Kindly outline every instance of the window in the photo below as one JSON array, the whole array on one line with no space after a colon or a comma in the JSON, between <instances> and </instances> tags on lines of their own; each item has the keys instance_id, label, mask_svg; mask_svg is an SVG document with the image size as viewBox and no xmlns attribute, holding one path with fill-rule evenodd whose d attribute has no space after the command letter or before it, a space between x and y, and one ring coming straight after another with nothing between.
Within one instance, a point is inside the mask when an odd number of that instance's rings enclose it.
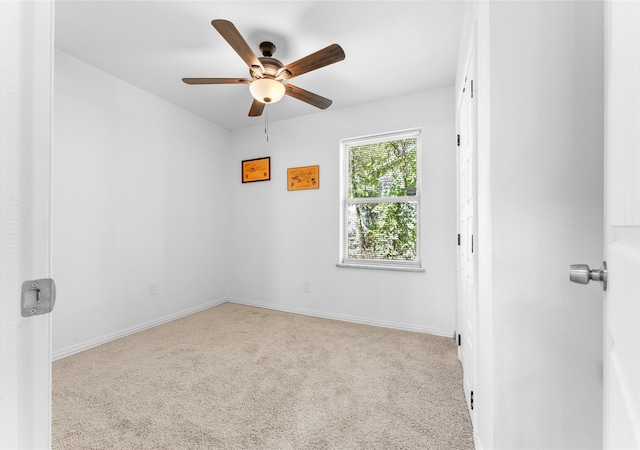
<instances>
[{"instance_id":1,"label":"window","mask_svg":"<svg viewBox=\"0 0 640 450\"><path fill-rule=\"evenodd\" d=\"M420 245L420 129L341 141L343 162L342 167L342 215L341 266L357 266L414 270L421 268Z\"/></svg>"}]
</instances>

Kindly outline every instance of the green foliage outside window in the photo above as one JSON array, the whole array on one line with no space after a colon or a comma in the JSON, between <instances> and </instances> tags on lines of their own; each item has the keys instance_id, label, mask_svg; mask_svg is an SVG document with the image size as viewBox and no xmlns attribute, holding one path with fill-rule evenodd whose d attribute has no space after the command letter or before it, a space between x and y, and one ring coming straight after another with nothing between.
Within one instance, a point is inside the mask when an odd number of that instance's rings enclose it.
<instances>
[{"instance_id":1,"label":"green foliage outside window","mask_svg":"<svg viewBox=\"0 0 640 450\"><path fill-rule=\"evenodd\" d=\"M346 250L345 255L347 259L406 261L415 261L417 257L418 217L418 203L417 190L418 172L417 167L418 137L408 138L349 146L347 150L347 161L346 238Z\"/></svg>"}]
</instances>

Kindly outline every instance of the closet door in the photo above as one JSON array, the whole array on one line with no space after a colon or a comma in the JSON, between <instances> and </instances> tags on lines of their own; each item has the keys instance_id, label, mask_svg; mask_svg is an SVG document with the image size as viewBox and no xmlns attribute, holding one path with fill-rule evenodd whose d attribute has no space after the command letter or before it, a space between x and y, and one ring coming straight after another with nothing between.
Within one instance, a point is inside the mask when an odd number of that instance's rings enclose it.
<instances>
[{"instance_id":1,"label":"closet door","mask_svg":"<svg viewBox=\"0 0 640 450\"><path fill-rule=\"evenodd\" d=\"M474 96L474 73L475 61L473 51L468 60L466 74L458 110L459 137L458 156L458 188L459 246L458 329L459 354L463 369L463 384L471 419L475 426L474 395L477 368L477 287L476 283L477 275L477 241L475 241L476 193L476 104Z\"/></svg>"}]
</instances>

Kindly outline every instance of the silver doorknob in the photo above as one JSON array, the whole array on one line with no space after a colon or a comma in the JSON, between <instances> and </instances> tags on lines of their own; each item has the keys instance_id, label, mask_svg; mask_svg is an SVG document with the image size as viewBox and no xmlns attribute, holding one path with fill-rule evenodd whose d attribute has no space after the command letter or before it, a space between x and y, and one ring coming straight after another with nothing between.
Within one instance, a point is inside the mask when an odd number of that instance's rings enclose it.
<instances>
[{"instance_id":1,"label":"silver doorknob","mask_svg":"<svg viewBox=\"0 0 640 450\"><path fill-rule=\"evenodd\" d=\"M602 282L604 292L607 288L607 267L606 262L603 262L602 268L595 270L590 270L589 265L581 264L570 265L570 281L579 284L588 284L590 280Z\"/></svg>"}]
</instances>

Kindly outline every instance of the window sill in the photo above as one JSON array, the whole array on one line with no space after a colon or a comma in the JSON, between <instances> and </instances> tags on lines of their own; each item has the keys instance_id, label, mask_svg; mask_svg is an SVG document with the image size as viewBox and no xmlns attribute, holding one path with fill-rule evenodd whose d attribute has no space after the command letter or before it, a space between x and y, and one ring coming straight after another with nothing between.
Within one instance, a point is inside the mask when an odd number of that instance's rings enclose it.
<instances>
[{"instance_id":1,"label":"window sill","mask_svg":"<svg viewBox=\"0 0 640 450\"><path fill-rule=\"evenodd\" d=\"M338 263L335 265L339 268L352 268L356 269L379 270L393 271L412 272L418 272L423 273L427 271L423 268L415 267L387 266L383 265L377 265L355 264L351 263L347 264L343 263Z\"/></svg>"}]
</instances>

